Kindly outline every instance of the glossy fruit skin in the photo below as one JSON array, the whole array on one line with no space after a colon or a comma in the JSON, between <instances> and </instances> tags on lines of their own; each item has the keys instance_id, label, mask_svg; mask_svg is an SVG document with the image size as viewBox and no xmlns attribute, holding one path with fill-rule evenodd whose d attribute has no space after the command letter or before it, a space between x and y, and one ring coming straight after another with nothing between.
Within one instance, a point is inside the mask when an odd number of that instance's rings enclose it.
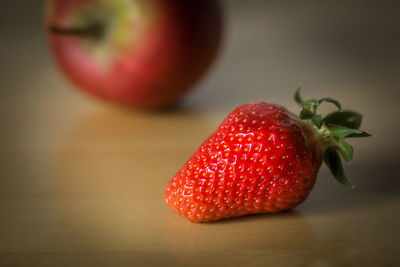
<instances>
[{"instance_id":1,"label":"glossy fruit skin","mask_svg":"<svg viewBox=\"0 0 400 267\"><path fill-rule=\"evenodd\" d=\"M216 0L145 0L155 8L151 24L140 37L140 41L131 49L118 56L105 71L81 49L81 39L73 36L62 36L49 33L49 39L52 50L57 62L66 76L76 85L89 94L110 102L124 106L142 109L157 109L171 106L180 100L183 96L204 74L214 60L220 45L222 32L222 12L220 2ZM47 25L69 25L75 14L82 4L93 3L99 0L53 0L48 3ZM132 26L132 35L136 34L136 29Z\"/></svg>"},{"instance_id":2,"label":"glossy fruit skin","mask_svg":"<svg viewBox=\"0 0 400 267\"><path fill-rule=\"evenodd\" d=\"M293 208L306 199L314 184L322 161L322 147L312 127L302 121L281 106L258 102L241 106L232 112L222 123L219 127L198 149L170 181L164 195L164 200L173 210L194 222L207 222L250 214L276 212Z\"/></svg>"}]
</instances>

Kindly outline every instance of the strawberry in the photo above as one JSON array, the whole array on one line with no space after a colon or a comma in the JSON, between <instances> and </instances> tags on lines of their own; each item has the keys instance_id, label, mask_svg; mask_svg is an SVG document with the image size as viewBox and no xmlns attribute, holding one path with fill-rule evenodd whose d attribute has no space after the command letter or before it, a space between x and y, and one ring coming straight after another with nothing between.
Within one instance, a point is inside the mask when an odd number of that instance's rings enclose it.
<instances>
[{"instance_id":1,"label":"strawberry","mask_svg":"<svg viewBox=\"0 0 400 267\"><path fill-rule=\"evenodd\" d=\"M316 180L318 171L323 161L327 164L336 179L346 186L353 187L344 173L339 154L348 162L352 160L353 147L342 139L346 137L362 137L370 135L358 129L361 123L361 115L352 111L341 111L341 104L334 99L329 98L302 100L298 89L294 98L302 109L298 117L279 105L260 102L246 104L236 109L223 121L219 127L198 149L170 181L166 189L164 200L173 210L194 222L206 222L250 214L276 212L290 209L302 203L308 196ZM340 110L323 117L315 111L322 102L332 102Z\"/></svg>"}]
</instances>

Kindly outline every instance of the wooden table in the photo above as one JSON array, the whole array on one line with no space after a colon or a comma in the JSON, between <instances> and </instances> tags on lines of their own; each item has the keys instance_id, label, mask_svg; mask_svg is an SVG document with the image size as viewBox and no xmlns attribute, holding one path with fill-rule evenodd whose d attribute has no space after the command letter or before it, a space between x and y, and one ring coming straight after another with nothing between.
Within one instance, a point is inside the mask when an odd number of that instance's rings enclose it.
<instances>
[{"instance_id":1,"label":"wooden table","mask_svg":"<svg viewBox=\"0 0 400 267\"><path fill-rule=\"evenodd\" d=\"M24 23L14 21L1 25L0 74L0 266L395 266L399 265L400 185L398 151L399 83L398 68L400 61L397 14L394 7L368 3L360 9L354 4L339 5L334 2L301 4L264 1L234 1L227 3L227 32L223 52L213 70L176 110L164 113L151 113L121 110L96 101L72 89L55 67L47 50L37 18L42 10L36 1L30 1ZM353 141L357 148L354 162L345 169L357 189L347 190L334 181L325 167L321 169L317 183L309 199L295 210L272 215L250 216L207 224L192 223L172 212L163 202L162 197L168 181L198 146L233 108L243 103L256 100L275 101L297 112L291 96L299 81L303 83L305 96L331 96L342 100L344 107L353 107L365 115L364 128L375 134L373 138ZM10 3L10 14L17 14L18 8ZM377 19L370 14L380 14Z\"/></svg>"}]
</instances>

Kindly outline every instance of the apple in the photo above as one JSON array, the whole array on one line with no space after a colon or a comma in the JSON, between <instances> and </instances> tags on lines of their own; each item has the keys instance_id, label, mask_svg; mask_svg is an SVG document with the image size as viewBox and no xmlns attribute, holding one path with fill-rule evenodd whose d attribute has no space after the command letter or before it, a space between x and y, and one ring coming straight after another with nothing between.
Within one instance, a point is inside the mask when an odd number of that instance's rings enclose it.
<instances>
[{"instance_id":1,"label":"apple","mask_svg":"<svg viewBox=\"0 0 400 267\"><path fill-rule=\"evenodd\" d=\"M58 64L67 77L77 86L90 94L123 106L147 109L157 109L173 105L202 77L215 58L220 44L222 32L222 14L220 2L216 0L51 0L47 2L46 22L51 48Z\"/></svg>"}]
</instances>

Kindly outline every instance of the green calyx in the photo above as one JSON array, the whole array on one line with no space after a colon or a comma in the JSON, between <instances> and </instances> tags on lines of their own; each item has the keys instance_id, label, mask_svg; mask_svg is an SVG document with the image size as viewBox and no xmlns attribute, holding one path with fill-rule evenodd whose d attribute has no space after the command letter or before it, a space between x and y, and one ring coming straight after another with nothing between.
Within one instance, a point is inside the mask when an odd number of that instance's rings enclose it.
<instances>
[{"instance_id":1,"label":"green calyx","mask_svg":"<svg viewBox=\"0 0 400 267\"><path fill-rule=\"evenodd\" d=\"M342 158L348 163L352 162L353 154L353 147L342 139L354 137L367 137L372 135L359 129L362 121L362 115L354 111L342 110L341 104L336 100L332 98L322 98L318 100L314 98L303 100L300 95L300 86L296 91L294 98L296 102L301 108L300 119L305 120L312 125L318 134L321 143L323 147L323 159L331 171L334 176L339 182L348 187L353 188L353 186L345 175L341 159ZM324 102L328 102L334 104L338 110L329 114L324 117L320 114L317 114L318 107Z\"/></svg>"}]
</instances>

